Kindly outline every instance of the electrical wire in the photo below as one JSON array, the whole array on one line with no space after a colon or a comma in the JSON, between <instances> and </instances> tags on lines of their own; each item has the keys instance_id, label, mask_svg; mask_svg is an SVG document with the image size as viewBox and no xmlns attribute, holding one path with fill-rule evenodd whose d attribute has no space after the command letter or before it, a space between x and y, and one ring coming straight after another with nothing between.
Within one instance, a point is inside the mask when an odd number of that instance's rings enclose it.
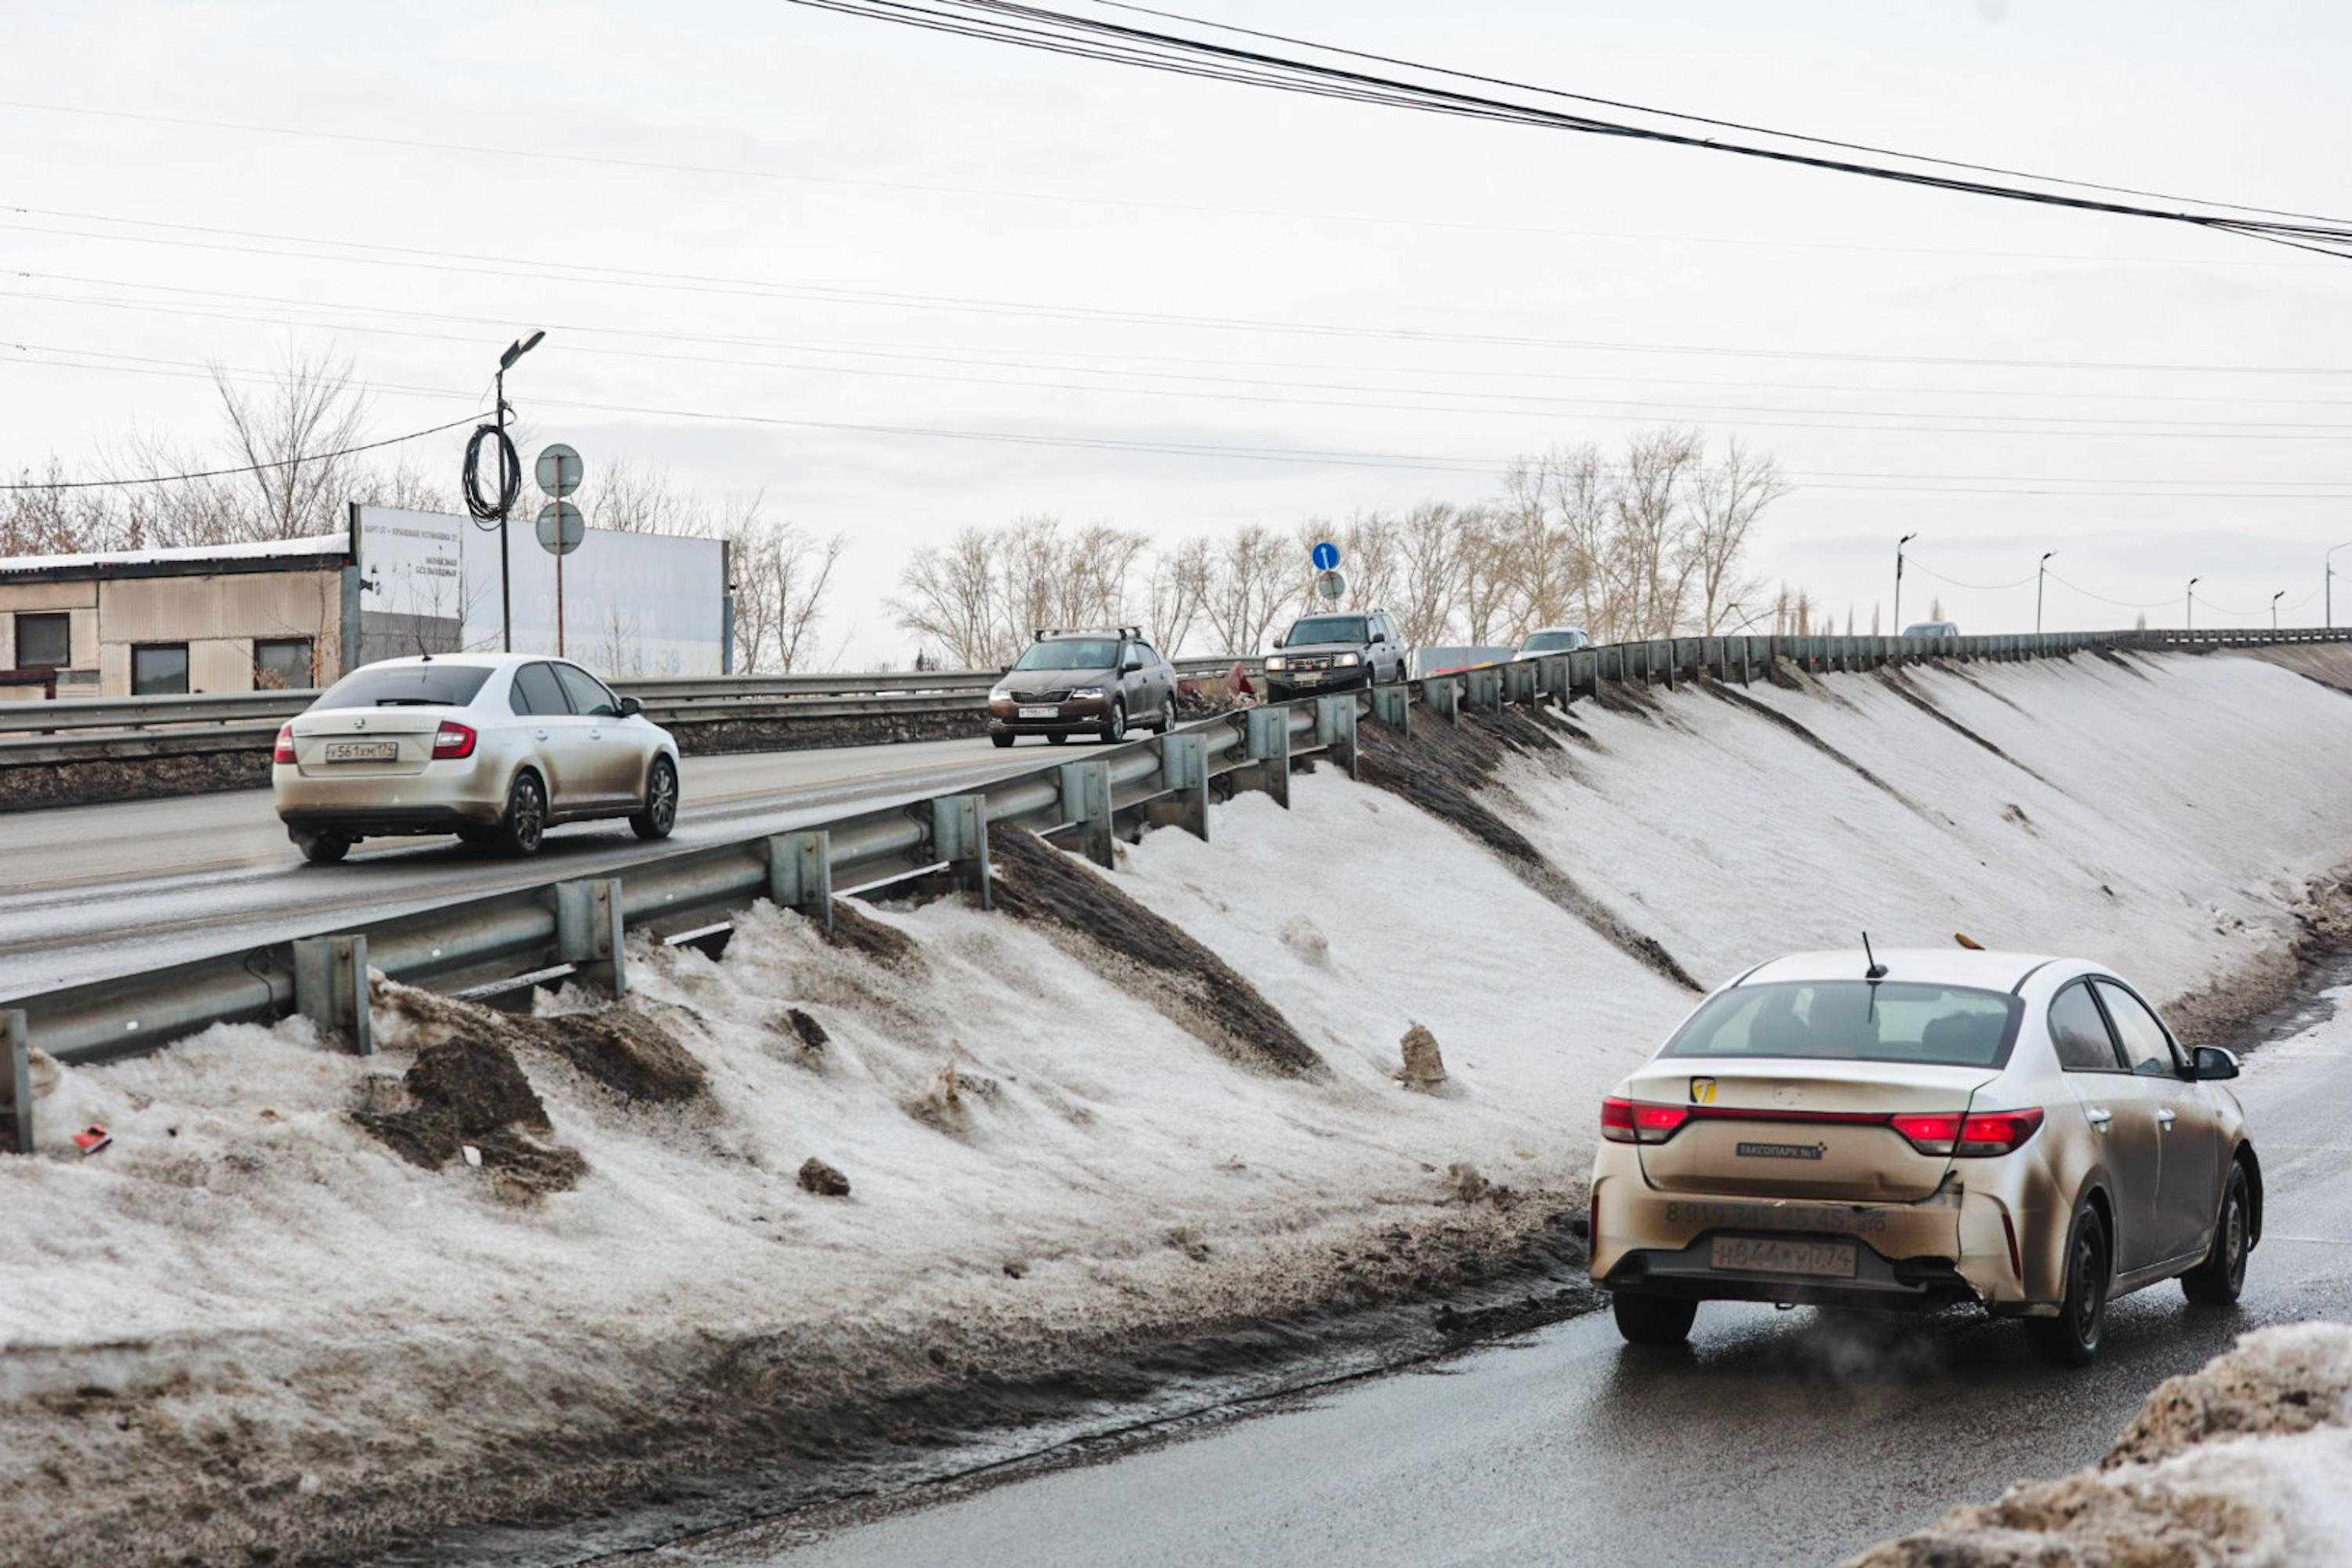
<instances>
[{"instance_id":1,"label":"electrical wire","mask_svg":"<svg viewBox=\"0 0 2352 1568\"><path fill-rule=\"evenodd\" d=\"M1927 565L1913 556L1906 558L1907 566L1947 584L1972 591L1993 592L2013 589L2036 581L2032 574L2014 582L1997 584L1982 584L1965 582L1949 576Z\"/></svg>"},{"instance_id":2,"label":"electrical wire","mask_svg":"<svg viewBox=\"0 0 2352 1568\"><path fill-rule=\"evenodd\" d=\"M467 441L462 465L461 490L470 516L478 523L499 522L507 519L520 494L521 470L514 443L501 425L488 422L478 425ZM499 456L499 492L494 500L486 500L481 493L478 469L481 451L486 443L494 443Z\"/></svg>"},{"instance_id":3,"label":"electrical wire","mask_svg":"<svg viewBox=\"0 0 2352 1568\"><path fill-rule=\"evenodd\" d=\"M789 0L804 7L1061 55L1313 96L1450 116L1654 142L1960 194L2192 226L2352 258L2352 220L2239 205L2200 212L2192 199L2167 195L2157 199L2183 204L2168 208L1862 162L1608 120L1127 26L1004 0ZM2037 177L2047 183L2089 189L2087 183ZM1908 154L1892 154L1916 163L1929 162Z\"/></svg>"},{"instance_id":4,"label":"electrical wire","mask_svg":"<svg viewBox=\"0 0 2352 1568\"><path fill-rule=\"evenodd\" d=\"M399 436L333 450L267 462L211 470L120 479L0 483L0 491L40 491L123 487L173 483L266 472L373 451L454 429L478 416L470 414L463 418Z\"/></svg>"}]
</instances>

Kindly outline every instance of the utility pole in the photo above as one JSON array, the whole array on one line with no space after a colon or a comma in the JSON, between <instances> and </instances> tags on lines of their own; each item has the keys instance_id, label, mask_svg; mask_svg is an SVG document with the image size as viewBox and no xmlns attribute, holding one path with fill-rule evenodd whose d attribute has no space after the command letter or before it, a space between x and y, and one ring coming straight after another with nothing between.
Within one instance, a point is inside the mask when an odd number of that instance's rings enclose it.
<instances>
[{"instance_id":1,"label":"utility pole","mask_svg":"<svg viewBox=\"0 0 2352 1568\"><path fill-rule=\"evenodd\" d=\"M2036 635L2040 635L2042 629L2043 587L2042 580L2046 573L2046 563L2054 553L2054 550L2042 553L2037 568Z\"/></svg>"},{"instance_id":2,"label":"utility pole","mask_svg":"<svg viewBox=\"0 0 2352 1568\"><path fill-rule=\"evenodd\" d=\"M2201 578L2193 576L2189 582L2187 587L2186 630L2193 634L2193 588Z\"/></svg>"},{"instance_id":3,"label":"utility pole","mask_svg":"<svg viewBox=\"0 0 2352 1568\"><path fill-rule=\"evenodd\" d=\"M1904 551L1908 542L1919 536L1916 531L1903 536L1898 542L1895 568L1894 603L1894 621L1898 637L1903 634L1903 625L1900 611L1900 604L1904 569Z\"/></svg>"},{"instance_id":4,"label":"utility pole","mask_svg":"<svg viewBox=\"0 0 2352 1568\"><path fill-rule=\"evenodd\" d=\"M2326 554L2324 581L2326 625L2329 630L2333 628L2332 605L2332 584L2334 574L2332 564L2332 556L2336 551L2352 546L2352 542L2329 548Z\"/></svg>"},{"instance_id":5,"label":"utility pole","mask_svg":"<svg viewBox=\"0 0 2352 1568\"><path fill-rule=\"evenodd\" d=\"M2278 600L2283 596L2285 590L2281 590L2273 595L2271 603L2271 609L2273 619L2273 625L2274 635L2278 629Z\"/></svg>"},{"instance_id":6,"label":"utility pole","mask_svg":"<svg viewBox=\"0 0 2352 1568\"><path fill-rule=\"evenodd\" d=\"M503 395L503 374L545 338L544 330L535 331L526 340L517 340L499 357L495 381L499 472L497 517L499 539L503 649L512 652L511 603L508 528L511 494L520 489L520 472L509 467L510 444L505 432L509 409Z\"/></svg>"}]
</instances>

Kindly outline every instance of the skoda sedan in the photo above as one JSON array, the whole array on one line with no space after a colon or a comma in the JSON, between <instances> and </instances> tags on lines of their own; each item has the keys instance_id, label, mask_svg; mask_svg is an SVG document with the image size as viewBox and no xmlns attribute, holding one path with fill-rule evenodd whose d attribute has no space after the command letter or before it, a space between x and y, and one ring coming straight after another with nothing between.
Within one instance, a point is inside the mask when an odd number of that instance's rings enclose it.
<instances>
[{"instance_id":1,"label":"skoda sedan","mask_svg":"<svg viewBox=\"0 0 2352 1568\"><path fill-rule=\"evenodd\" d=\"M2262 1170L2230 1080L2239 1061L2221 1047L2185 1048L2138 990L2096 963L1977 951L1937 950L1793 955L1752 970L1706 999L1654 1058L1603 1100L1591 1197L1591 1267L1628 1341L1653 1345L1684 1340L1701 1300L1727 1300L1927 1310L1970 1301L2021 1321L2035 1347L2060 1363L2085 1364L2098 1351L2107 1303L2119 1295L2175 1278L2193 1303L2235 1301L2263 1222Z\"/></svg>"},{"instance_id":2,"label":"skoda sedan","mask_svg":"<svg viewBox=\"0 0 2352 1568\"><path fill-rule=\"evenodd\" d=\"M641 838L666 838L675 826L679 799L678 751L670 733L644 718L635 699L619 697L575 663L528 655L446 655L384 660L355 669L281 729L276 740L271 780L277 811L307 860L337 862L363 837L448 833L521 856L536 852L548 826L582 819L625 817Z\"/></svg>"}]
</instances>

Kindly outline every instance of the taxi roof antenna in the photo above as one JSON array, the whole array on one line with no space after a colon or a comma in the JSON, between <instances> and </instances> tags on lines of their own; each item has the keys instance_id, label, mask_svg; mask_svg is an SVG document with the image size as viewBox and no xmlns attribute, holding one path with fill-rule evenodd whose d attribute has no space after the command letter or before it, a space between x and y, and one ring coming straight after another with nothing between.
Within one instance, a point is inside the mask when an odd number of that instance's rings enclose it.
<instances>
[{"instance_id":1,"label":"taxi roof antenna","mask_svg":"<svg viewBox=\"0 0 2352 1568\"><path fill-rule=\"evenodd\" d=\"M1883 980L1888 973L1887 966L1876 961L1866 931L1862 933L1867 964L1864 980L1874 983Z\"/></svg>"}]
</instances>

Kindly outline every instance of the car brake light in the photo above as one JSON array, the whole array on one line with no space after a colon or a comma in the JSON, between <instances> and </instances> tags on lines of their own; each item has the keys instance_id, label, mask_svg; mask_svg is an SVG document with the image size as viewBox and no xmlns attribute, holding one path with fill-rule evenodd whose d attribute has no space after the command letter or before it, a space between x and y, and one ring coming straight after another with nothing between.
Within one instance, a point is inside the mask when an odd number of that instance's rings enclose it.
<instances>
[{"instance_id":1,"label":"car brake light","mask_svg":"<svg viewBox=\"0 0 2352 1568\"><path fill-rule=\"evenodd\" d=\"M434 742L432 755L435 760L451 760L467 758L473 753L477 741L477 731L472 728L445 720L440 724Z\"/></svg>"},{"instance_id":2,"label":"car brake light","mask_svg":"<svg viewBox=\"0 0 2352 1568\"><path fill-rule=\"evenodd\" d=\"M1603 1100L1601 1128L1605 1139L1620 1142L1663 1143L1690 1119L1691 1111L1685 1107L1612 1098Z\"/></svg>"},{"instance_id":3,"label":"car brake light","mask_svg":"<svg viewBox=\"0 0 2352 1568\"><path fill-rule=\"evenodd\" d=\"M277 736L273 752L273 764L293 764L298 761L293 742L293 734L290 722L282 726Z\"/></svg>"},{"instance_id":4,"label":"car brake light","mask_svg":"<svg viewBox=\"0 0 2352 1568\"><path fill-rule=\"evenodd\" d=\"M1889 1118L1890 1124L1924 1153L1958 1157L1998 1157L2013 1152L2031 1138L2043 1121L2043 1111L2037 1107L2019 1110L1977 1114L1944 1113L1898 1114Z\"/></svg>"}]
</instances>

